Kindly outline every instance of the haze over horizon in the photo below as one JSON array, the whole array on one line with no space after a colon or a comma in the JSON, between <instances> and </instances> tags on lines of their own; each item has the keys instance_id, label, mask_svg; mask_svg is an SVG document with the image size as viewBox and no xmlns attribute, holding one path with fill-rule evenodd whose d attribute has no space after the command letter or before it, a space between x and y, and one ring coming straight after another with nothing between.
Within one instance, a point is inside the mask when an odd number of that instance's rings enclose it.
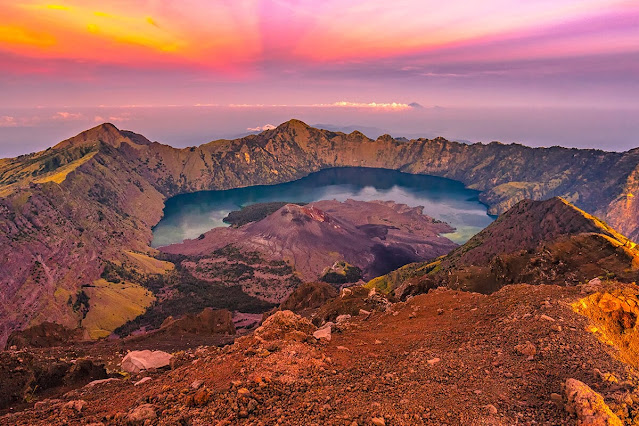
<instances>
[{"instance_id":1,"label":"haze over horizon","mask_svg":"<svg viewBox=\"0 0 639 426\"><path fill-rule=\"evenodd\" d=\"M371 133L388 132L395 136L436 136L473 141L518 142L534 146L563 146L623 151L639 145L639 14L639 2L624 0L544 0L532 2L490 0L474 4L459 0L445 2L401 0L390 5L379 0L349 2L277 0L215 1L129 1L63 0L53 3L32 0L0 1L0 91L0 158L45 148L103 121L175 146L197 145L218 138L235 137L266 125L275 125L294 117L312 124L326 124L339 129L361 127Z\"/></svg>"}]
</instances>

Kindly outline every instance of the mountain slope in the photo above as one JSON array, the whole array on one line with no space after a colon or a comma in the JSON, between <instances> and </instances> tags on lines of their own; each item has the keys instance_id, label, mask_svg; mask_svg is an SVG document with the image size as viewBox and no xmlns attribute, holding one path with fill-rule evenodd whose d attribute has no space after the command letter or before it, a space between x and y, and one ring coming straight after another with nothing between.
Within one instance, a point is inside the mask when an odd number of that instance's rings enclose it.
<instances>
[{"instance_id":1,"label":"mountain slope","mask_svg":"<svg viewBox=\"0 0 639 426\"><path fill-rule=\"evenodd\" d=\"M632 282L639 278L639 251L634 243L598 219L578 209L562 199L557 197L544 201L523 200L467 242L432 264L413 264L370 282L368 286L387 291L394 290L399 297L420 293L440 285L453 288L487 293L495 291L504 285L517 283L544 284L579 284L598 276L614 277L622 282Z\"/></svg>"},{"instance_id":2,"label":"mountain slope","mask_svg":"<svg viewBox=\"0 0 639 426\"><path fill-rule=\"evenodd\" d=\"M540 199L559 195L610 222L612 226L634 239L639 238L639 206L629 194L636 191L639 150L622 153L558 148L533 148L495 143L466 145L441 139L400 141L385 136L373 141L358 132L347 134L311 128L298 120L291 120L274 129L240 139L215 141L196 147L179 149L149 141L144 137L103 124L39 153L0 160L0 300L0 344L10 331L48 319L71 326L81 325L86 308L82 303L82 285L90 285L99 278L106 262L126 263L130 258L124 252L133 251L154 256L156 252L148 247L151 237L151 228L160 219L165 198L183 192L291 181L323 168L351 166L380 167L453 178L482 191L481 200L487 203L493 213L501 213L524 198Z\"/></svg>"}]
</instances>

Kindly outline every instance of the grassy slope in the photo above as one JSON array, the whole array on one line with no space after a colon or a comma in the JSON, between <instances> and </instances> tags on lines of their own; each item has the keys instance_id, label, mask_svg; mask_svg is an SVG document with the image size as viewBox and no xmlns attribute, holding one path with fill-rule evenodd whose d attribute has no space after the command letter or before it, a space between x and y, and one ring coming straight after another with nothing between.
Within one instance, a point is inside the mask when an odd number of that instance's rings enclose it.
<instances>
[{"instance_id":1,"label":"grassy slope","mask_svg":"<svg viewBox=\"0 0 639 426\"><path fill-rule=\"evenodd\" d=\"M152 293L139 285L130 282L114 283L101 279L94 282L92 286L83 289L89 298L89 311L81 323L91 339L106 337L118 327L144 313L155 299Z\"/></svg>"}]
</instances>

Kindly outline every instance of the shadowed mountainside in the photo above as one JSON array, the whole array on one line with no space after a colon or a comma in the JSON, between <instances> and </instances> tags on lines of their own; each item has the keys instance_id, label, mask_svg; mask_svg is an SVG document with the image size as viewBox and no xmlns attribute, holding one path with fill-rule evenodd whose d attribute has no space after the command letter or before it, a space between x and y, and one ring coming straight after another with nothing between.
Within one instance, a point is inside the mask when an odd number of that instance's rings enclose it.
<instances>
[{"instance_id":1,"label":"shadowed mountainside","mask_svg":"<svg viewBox=\"0 0 639 426\"><path fill-rule=\"evenodd\" d=\"M639 150L618 153L560 148L535 148L497 143L467 145L442 139L401 141L385 135L373 141L357 131L347 134L311 128L299 120L290 120L274 129L240 139L215 141L196 147L179 149L149 141L141 136L105 123L42 152L0 161L0 344L11 331L48 320L71 327L86 326L87 316L93 324L104 324L106 311L95 302L103 299L118 309L116 315L124 318L142 310L151 302L138 282L129 282L120 287L100 281L107 260L147 275L162 273L153 263L157 252L150 248L151 227L160 220L165 198L184 192L212 189L226 189L256 184L271 184L293 180L324 168L352 166L387 168L452 178L482 192L481 200L489 205L491 213L501 213L525 198L542 199L558 195L604 219L621 232L635 239L639 237L639 206L634 195L639 192ZM121 300L133 300L133 304L122 307Z\"/></svg>"}]
</instances>

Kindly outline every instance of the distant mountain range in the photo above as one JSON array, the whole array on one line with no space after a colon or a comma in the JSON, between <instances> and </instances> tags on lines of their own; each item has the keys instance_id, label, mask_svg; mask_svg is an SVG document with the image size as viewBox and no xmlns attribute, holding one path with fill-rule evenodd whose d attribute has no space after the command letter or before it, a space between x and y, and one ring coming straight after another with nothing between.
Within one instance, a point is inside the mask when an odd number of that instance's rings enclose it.
<instances>
[{"instance_id":1,"label":"distant mountain range","mask_svg":"<svg viewBox=\"0 0 639 426\"><path fill-rule=\"evenodd\" d=\"M11 331L48 320L73 328L90 324L97 336L143 312L155 302L160 287L172 284L156 277L181 273L175 259L162 258L149 244L152 238L151 228L160 220L165 199L179 193L291 181L325 168L354 166L386 168L456 179L481 192L480 198L494 214L501 214L525 199L541 200L557 196L602 219L632 240L639 240L639 206L634 195L639 194L639 148L624 153L559 148L531 148L516 144L463 144L439 138L404 141L385 135L373 140L358 131L347 133L313 128L298 120L290 120L274 129L235 140L218 140L196 147L178 149L149 140L139 135L105 123L41 152L9 159L0 159L0 325L0 344ZM100 300L117 307L116 322L112 320L113 313L103 309Z\"/></svg>"}]
</instances>

